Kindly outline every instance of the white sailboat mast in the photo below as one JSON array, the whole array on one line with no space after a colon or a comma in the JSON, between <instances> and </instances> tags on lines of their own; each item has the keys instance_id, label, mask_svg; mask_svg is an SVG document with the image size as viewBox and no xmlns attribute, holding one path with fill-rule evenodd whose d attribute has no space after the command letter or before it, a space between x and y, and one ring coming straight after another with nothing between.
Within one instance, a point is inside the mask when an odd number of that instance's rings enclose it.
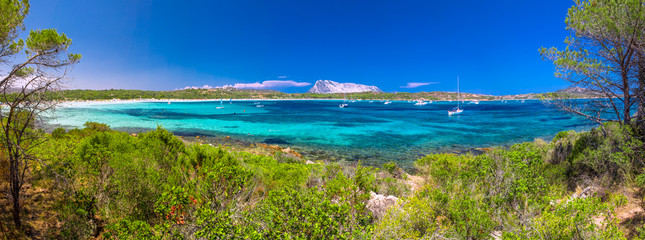
<instances>
[{"instance_id":1,"label":"white sailboat mast","mask_svg":"<svg viewBox=\"0 0 645 240\"><path fill-rule=\"evenodd\" d=\"M459 83L459 75L458 78L458 88L457 92L458 104L458 110L460 107L460 98Z\"/></svg>"}]
</instances>

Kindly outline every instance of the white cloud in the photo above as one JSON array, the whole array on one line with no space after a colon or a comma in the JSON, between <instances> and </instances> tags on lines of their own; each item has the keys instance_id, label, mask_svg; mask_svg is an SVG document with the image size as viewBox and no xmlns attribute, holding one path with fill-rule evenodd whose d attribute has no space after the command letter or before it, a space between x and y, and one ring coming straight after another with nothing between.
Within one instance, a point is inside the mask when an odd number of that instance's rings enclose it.
<instances>
[{"instance_id":1,"label":"white cloud","mask_svg":"<svg viewBox=\"0 0 645 240\"><path fill-rule=\"evenodd\" d=\"M200 87L196 86L187 86L183 88L184 90L187 89L212 89L213 87L209 85L204 85Z\"/></svg>"},{"instance_id":2,"label":"white cloud","mask_svg":"<svg viewBox=\"0 0 645 240\"><path fill-rule=\"evenodd\" d=\"M422 86L430 85L431 84L435 84L439 82L410 82L405 86L399 86L402 88L416 88Z\"/></svg>"},{"instance_id":3,"label":"white cloud","mask_svg":"<svg viewBox=\"0 0 645 240\"><path fill-rule=\"evenodd\" d=\"M205 85L201 87L191 86L184 87L183 89L201 89L222 88L227 88L250 89L266 89L273 88L296 87L302 87L311 85L311 83L305 82L299 82L288 80L267 80L267 81L251 83L237 83L230 85L226 85L213 87L208 85Z\"/></svg>"},{"instance_id":4,"label":"white cloud","mask_svg":"<svg viewBox=\"0 0 645 240\"><path fill-rule=\"evenodd\" d=\"M297 82L289 80L267 80L267 81L251 83L238 83L231 85L224 85L217 88L226 88L228 87L244 89L264 89L269 88L292 87L302 87L311 85L311 83L303 82Z\"/></svg>"}]
</instances>

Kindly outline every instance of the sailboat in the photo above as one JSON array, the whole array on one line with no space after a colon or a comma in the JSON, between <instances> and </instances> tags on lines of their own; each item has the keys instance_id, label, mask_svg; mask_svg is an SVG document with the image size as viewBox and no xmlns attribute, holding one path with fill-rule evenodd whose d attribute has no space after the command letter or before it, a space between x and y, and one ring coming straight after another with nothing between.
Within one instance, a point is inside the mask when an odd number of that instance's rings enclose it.
<instances>
[{"instance_id":1,"label":"sailboat","mask_svg":"<svg viewBox=\"0 0 645 240\"><path fill-rule=\"evenodd\" d=\"M216 109L223 109L224 108L223 103L223 99L220 99L220 106L216 107Z\"/></svg>"},{"instance_id":2,"label":"sailboat","mask_svg":"<svg viewBox=\"0 0 645 240\"><path fill-rule=\"evenodd\" d=\"M448 115L450 116L460 114L463 112L463 109L460 108L460 101L459 84L459 76L458 79L457 99L458 106L456 108L452 108L454 109L448 111Z\"/></svg>"},{"instance_id":3,"label":"sailboat","mask_svg":"<svg viewBox=\"0 0 645 240\"><path fill-rule=\"evenodd\" d=\"M339 108L344 108L348 106L347 102L346 104L347 100L345 97L345 94L343 94L344 98L344 100L342 104L339 104Z\"/></svg>"}]
</instances>

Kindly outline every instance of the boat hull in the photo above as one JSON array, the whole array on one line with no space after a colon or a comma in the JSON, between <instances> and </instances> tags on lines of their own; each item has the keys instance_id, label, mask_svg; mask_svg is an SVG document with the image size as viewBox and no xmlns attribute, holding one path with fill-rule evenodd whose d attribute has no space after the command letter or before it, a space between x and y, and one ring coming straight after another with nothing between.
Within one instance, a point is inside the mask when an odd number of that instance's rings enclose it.
<instances>
[{"instance_id":1,"label":"boat hull","mask_svg":"<svg viewBox=\"0 0 645 240\"><path fill-rule=\"evenodd\" d=\"M458 115L462 113L464 111L462 110L457 110L455 111L448 111L448 115L452 116L453 115Z\"/></svg>"}]
</instances>

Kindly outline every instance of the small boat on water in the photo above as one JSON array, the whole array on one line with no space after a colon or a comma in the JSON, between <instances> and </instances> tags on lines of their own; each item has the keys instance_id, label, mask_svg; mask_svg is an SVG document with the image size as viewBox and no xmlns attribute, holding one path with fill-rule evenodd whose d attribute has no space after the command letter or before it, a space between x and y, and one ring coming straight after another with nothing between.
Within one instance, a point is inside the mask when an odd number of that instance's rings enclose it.
<instances>
[{"instance_id":1,"label":"small boat on water","mask_svg":"<svg viewBox=\"0 0 645 240\"><path fill-rule=\"evenodd\" d=\"M343 99L344 97L343 103L339 104L339 108L344 108L348 106L348 103L347 104L348 101L344 93L343 94ZM351 99L349 102L352 102Z\"/></svg>"},{"instance_id":2,"label":"small boat on water","mask_svg":"<svg viewBox=\"0 0 645 240\"><path fill-rule=\"evenodd\" d=\"M449 116L461 114L463 111L463 109L458 108L460 107L456 107L448 111L448 114Z\"/></svg>"},{"instance_id":3,"label":"small boat on water","mask_svg":"<svg viewBox=\"0 0 645 240\"><path fill-rule=\"evenodd\" d=\"M224 108L223 103L223 99L220 99L220 106L216 107L216 109L223 109Z\"/></svg>"},{"instance_id":4,"label":"small boat on water","mask_svg":"<svg viewBox=\"0 0 645 240\"><path fill-rule=\"evenodd\" d=\"M386 105L390 104L393 102L389 100L388 100L383 103Z\"/></svg>"},{"instance_id":5,"label":"small boat on water","mask_svg":"<svg viewBox=\"0 0 645 240\"><path fill-rule=\"evenodd\" d=\"M264 105L259 104L255 106L259 108L264 107Z\"/></svg>"},{"instance_id":6,"label":"small boat on water","mask_svg":"<svg viewBox=\"0 0 645 240\"><path fill-rule=\"evenodd\" d=\"M470 104L477 104L481 103L477 100L472 100L474 101L470 101Z\"/></svg>"},{"instance_id":7,"label":"small boat on water","mask_svg":"<svg viewBox=\"0 0 645 240\"><path fill-rule=\"evenodd\" d=\"M459 78L458 76L458 81L457 98L457 103L458 103L457 107L452 109L448 111L448 114L449 116L461 114L463 111L464 110L460 108L460 101L459 84Z\"/></svg>"},{"instance_id":8,"label":"small boat on water","mask_svg":"<svg viewBox=\"0 0 645 240\"><path fill-rule=\"evenodd\" d=\"M417 106L421 106L426 105L429 103L421 100L419 100L413 105Z\"/></svg>"}]
</instances>

